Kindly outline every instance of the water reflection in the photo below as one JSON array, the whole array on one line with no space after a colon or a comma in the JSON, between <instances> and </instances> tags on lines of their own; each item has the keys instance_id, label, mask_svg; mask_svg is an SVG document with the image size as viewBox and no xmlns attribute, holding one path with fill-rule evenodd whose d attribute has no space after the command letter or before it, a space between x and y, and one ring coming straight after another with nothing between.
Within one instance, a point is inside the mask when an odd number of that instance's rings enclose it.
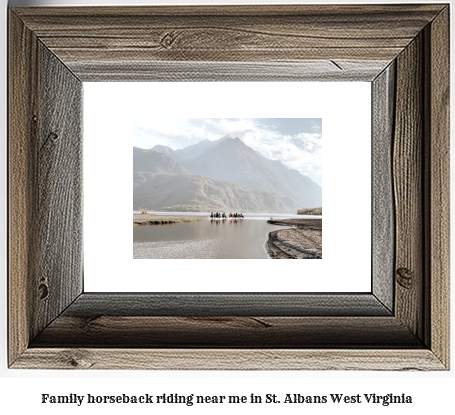
<instances>
[{"instance_id":1,"label":"water reflection","mask_svg":"<svg viewBox=\"0 0 455 415\"><path fill-rule=\"evenodd\" d=\"M144 258L155 259L184 258L189 259L193 258L252 259L268 258L263 246L268 232L278 229L284 229L285 227L267 224L266 220L251 220L239 218L203 218L199 221L186 223L166 225L152 225L133 228L133 257L139 259Z\"/></svg>"},{"instance_id":2,"label":"water reflection","mask_svg":"<svg viewBox=\"0 0 455 415\"><path fill-rule=\"evenodd\" d=\"M244 220L241 218L216 218L214 219L210 219L211 224L215 224L214 223L217 225L221 223L225 223L227 222L230 224L234 223L235 225L238 222Z\"/></svg>"}]
</instances>

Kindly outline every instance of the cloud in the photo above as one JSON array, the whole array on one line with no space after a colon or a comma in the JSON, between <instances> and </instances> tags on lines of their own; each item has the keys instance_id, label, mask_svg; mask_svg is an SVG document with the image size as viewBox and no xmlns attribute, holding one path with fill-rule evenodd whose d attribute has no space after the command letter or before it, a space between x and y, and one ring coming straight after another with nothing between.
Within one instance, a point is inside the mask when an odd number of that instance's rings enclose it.
<instances>
[{"instance_id":1,"label":"cloud","mask_svg":"<svg viewBox=\"0 0 455 415\"><path fill-rule=\"evenodd\" d=\"M133 145L142 148L150 148L157 144L169 146L175 150L197 143L205 139L213 141L227 135L240 138L244 143L268 158L281 161L290 168L294 169L320 183L322 179L322 137L321 133L322 119L250 119L246 118L218 119L205 119L147 118L147 119L134 119Z\"/></svg>"}]
</instances>

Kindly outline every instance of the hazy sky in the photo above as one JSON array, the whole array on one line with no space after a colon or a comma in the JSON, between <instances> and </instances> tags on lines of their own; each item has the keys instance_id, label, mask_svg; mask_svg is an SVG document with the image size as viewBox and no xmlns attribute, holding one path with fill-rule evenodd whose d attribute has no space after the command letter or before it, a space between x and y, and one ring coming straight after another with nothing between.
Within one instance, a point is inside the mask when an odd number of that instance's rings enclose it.
<instances>
[{"instance_id":1,"label":"hazy sky","mask_svg":"<svg viewBox=\"0 0 455 415\"><path fill-rule=\"evenodd\" d=\"M151 118L143 119L135 118L133 124L133 146L149 149L158 144L168 146L175 150L197 143L205 139L216 140L227 135L240 138L243 142L269 159L280 160L289 167L297 170L313 179L318 184L322 185L322 118L206 118Z\"/></svg>"}]
</instances>

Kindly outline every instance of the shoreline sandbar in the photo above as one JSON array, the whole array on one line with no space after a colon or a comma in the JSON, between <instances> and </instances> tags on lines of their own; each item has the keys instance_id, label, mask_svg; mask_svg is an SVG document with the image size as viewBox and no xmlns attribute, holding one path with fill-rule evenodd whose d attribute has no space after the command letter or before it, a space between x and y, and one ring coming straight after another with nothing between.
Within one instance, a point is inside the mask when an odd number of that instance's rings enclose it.
<instances>
[{"instance_id":1,"label":"shoreline sandbar","mask_svg":"<svg viewBox=\"0 0 455 415\"><path fill-rule=\"evenodd\" d=\"M161 214L159 215L147 213L148 214L133 214L133 226L159 225L168 224L186 223L187 222L200 221L202 217L198 216L194 216L176 215L175 214L169 215L165 215Z\"/></svg>"},{"instance_id":2,"label":"shoreline sandbar","mask_svg":"<svg viewBox=\"0 0 455 415\"><path fill-rule=\"evenodd\" d=\"M266 243L267 254L273 259L322 259L322 219L280 219L274 220L272 219L267 221L268 223L285 226L293 226L293 228L273 231L269 233Z\"/></svg>"}]
</instances>

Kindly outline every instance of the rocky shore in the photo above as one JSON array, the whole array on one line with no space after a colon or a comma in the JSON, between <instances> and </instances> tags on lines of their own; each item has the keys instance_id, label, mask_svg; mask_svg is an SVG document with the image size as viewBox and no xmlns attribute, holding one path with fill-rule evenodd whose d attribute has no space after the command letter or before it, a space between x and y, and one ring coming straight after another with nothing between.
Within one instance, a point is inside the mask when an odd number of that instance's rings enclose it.
<instances>
[{"instance_id":1,"label":"rocky shore","mask_svg":"<svg viewBox=\"0 0 455 415\"><path fill-rule=\"evenodd\" d=\"M318 259L322 258L322 219L282 219L276 220L270 219L268 223L285 226L294 226L292 228L274 231L269 233L266 243L266 249L270 258L275 259Z\"/></svg>"},{"instance_id":2,"label":"rocky shore","mask_svg":"<svg viewBox=\"0 0 455 415\"><path fill-rule=\"evenodd\" d=\"M133 226L159 225L166 224L173 224L180 223L197 221L201 220L201 217L193 216L168 215L160 215L150 214L133 214Z\"/></svg>"}]
</instances>

